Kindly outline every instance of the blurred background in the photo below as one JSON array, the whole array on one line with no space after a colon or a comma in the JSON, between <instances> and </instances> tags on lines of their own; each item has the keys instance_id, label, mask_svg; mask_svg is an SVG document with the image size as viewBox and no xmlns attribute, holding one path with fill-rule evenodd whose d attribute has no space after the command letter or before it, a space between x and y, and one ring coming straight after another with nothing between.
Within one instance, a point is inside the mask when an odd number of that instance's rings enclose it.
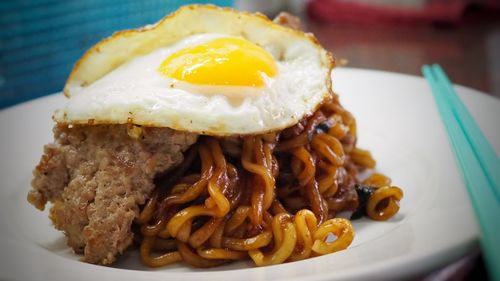
<instances>
[{"instance_id":1,"label":"blurred background","mask_svg":"<svg viewBox=\"0 0 500 281\"><path fill-rule=\"evenodd\" d=\"M455 83L462 84L500 97L500 0L267 0L218 0L214 1L138 0L98 0L76 1L54 0L5 0L0 2L0 108L52 93L60 91L75 61L92 45L117 30L134 28L155 22L181 5L196 3L212 3L222 6L232 6L242 10L260 11L272 17L284 9L301 17L304 29L313 32L324 46L334 53L335 57L345 59L350 67L384 70L419 75L421 64L436 62L444 67Z\"/></svg>"}]
</instances>

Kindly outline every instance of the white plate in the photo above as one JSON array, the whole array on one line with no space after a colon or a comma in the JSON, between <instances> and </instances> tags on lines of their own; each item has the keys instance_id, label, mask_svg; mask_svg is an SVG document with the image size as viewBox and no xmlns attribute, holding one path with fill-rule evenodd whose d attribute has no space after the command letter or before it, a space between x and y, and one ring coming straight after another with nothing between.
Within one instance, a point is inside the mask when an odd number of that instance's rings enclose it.
<instances>
[{"instance_id":1,"label":"white plate","mask_svg":"<svg viewBox=\"0 0 500 281\"><path fill-rule=\"evenodd\" d=\"M365 220L355 221L356 238L346 251L302 261L261 268L256 268L244 262L206 270L194 269L182 264L154 270L144 269L137 260L137 253L132 251L124 255L113 268L82 263L66 246L64 236L52 228L46 212L39 212L26 202L26 195L30 187L31 173L41 154L43 144L52 140L52 111L64 103L63 95L52 95L0 111L1 146L0 231L0 279L17 280L151 280L215 280L331 280L398 279L422 274L441 266L477 248L478 232L468 199L428 86L422 78L384 72L350 69L334 70L334 89L340 93L342 104L357 117L360 146L371 150L378 162L378 169L392 177L394 183L402 187L405 193L400 212L391 221L379 222ZM497 151L500 152L500 138L494 122L500 121L500 102L496 99L458 85L456 89Z\"/></svg>"}]
</instances>

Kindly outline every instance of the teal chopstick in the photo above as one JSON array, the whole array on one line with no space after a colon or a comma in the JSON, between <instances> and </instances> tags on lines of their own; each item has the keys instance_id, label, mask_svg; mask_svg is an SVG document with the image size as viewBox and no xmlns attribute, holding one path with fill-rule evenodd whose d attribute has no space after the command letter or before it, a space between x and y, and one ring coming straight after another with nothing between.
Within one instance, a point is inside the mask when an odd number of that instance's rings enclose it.
<instances>
[{"instance_id":1,"label":"teal chopstick","mask_svg":"<svg viewBox=\"0 0 500 281\"><path fill-rule=\"evenodd\" d=\"M494 187L494 191L498 201L500 202L500 161L496 153L481 131L469 112L463 103L456 94L453 89L450 81L443 69L438 65L433 65L434 73L446 89L447 96L445 95L452 107L453 112L466 136L469 142L472 146L477 158L481 164L482 169L485 170L486 174L490 183Z\"/></svg>"},{"instance_id":2,"label":"teal chopstick","mask_svg":"<svg viewBox=\"0 0 500 281\"><path fill-rule=\"evenodd\" d=\"M491 145L484 136L472 117L454 91L442 68L436 65L431 66L423 65L422 71L430 86L443 122L447 131L450 142L461 172L481 230L481 244L486 263L490 276L493 280L500 280L500 201L498 196L500 187L496 174L500 173L500 166L498 158Z\"/></svg>"}]
</instances>

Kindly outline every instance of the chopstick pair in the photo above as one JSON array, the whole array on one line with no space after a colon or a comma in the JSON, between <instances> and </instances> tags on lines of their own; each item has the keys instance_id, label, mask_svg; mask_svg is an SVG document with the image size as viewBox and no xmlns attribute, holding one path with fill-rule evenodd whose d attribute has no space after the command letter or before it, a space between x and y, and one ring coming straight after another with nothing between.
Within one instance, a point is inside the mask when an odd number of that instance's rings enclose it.
<instances>
[{"instance_id":1,"label":"chopstick pair","mask_svg":"<svg viewBox=\"0 0 500 281\"><path fill-rule=\"evenodd\" d=\"M481 230L481 237L480 241L488 271L492 280L500 280L500 160L492 147L454 90L450 81L442 68L435 64L431 66L423 65L422 72L430 86L442 120L445 126L456 159L461 172Z\"/></svg>"}]
</instances>

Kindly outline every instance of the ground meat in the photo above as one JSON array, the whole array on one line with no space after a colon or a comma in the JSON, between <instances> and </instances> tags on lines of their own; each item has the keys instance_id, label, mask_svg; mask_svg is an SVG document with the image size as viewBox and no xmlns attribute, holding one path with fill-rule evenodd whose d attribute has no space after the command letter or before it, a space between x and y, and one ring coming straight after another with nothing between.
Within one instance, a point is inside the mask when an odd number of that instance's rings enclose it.
<instances>
[{"instance_id":1,"label":"ground meat","mask_svg":"<svg viewBox=\"0 0 500 281\"><path fill-rule=\"evenodd\" d=\"M134 218L138 216L139 206L145 202L154 187L153 181L155 177L180 163L183 158L182 152L196 141L197 135L172 130L167 128L131 128L126 125L103 125L69 126L57 125L54 129L55 142L45 146L43 156L34 171L33 188L28 195L28 201L38 208L43 210L48 200L53 203L50 216L56 228L63 231L67 237L68 244L78 253L84 253L83 260L90 263L109 264L131 244L133 236L131 226Z\"/></svg>"}]
</instances>

